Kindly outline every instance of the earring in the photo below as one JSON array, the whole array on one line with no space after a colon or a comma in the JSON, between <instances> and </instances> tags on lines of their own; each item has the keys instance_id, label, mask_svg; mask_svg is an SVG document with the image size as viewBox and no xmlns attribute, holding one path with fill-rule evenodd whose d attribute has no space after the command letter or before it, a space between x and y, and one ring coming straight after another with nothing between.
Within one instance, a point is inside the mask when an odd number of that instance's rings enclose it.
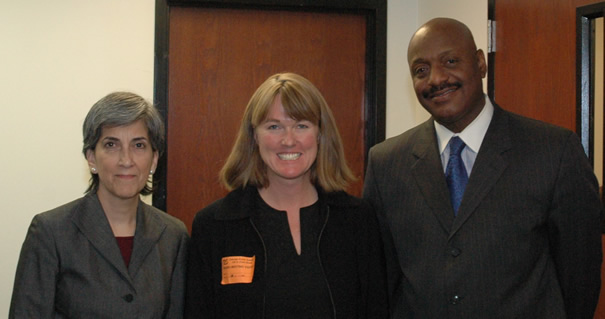
<instances>
[{"instance_id":1,"label":"earring","mask_svg":"<svg viewBox=\"0 0 605 319\"><path fill-rule=\"evenodd\" d=\"M152 171L151 169L149 173L151 174L149 175L151 175L155 174L154 173L153 169Z\"/></svg>"},{"instance_id":2,"label":"earring","mask_svg":"<svg viewBox=\"0 0 605 319\"><path fill-rule=\"evenodd\" d=\"M94 167L92 167L91 170L92 173L95 174L97 173L97 169Z\"/></svg>"}]
</instances>

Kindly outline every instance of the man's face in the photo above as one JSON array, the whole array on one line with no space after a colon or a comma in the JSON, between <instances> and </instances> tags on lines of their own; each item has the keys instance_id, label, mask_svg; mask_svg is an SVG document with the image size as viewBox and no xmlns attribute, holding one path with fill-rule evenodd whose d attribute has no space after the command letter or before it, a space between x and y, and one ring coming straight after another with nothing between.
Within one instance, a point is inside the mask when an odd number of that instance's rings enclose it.
<instances>
[{"instance_id":1,"label":"man's face","mask_svg":"<svg viewBox=\"0 0 605 319\"><path fill-rule=\"evenodd\" d=\"M434 118L438 122L454 132L460 132L474 120L481 111L485 103L482 85L482 80L486 73L485 59L482 51L476 49L472 39L455 27L449 27L442 25L436 26L426 26L418 31L411 40L408 52L408 60L415 90L418 100L423 106Z\"/></svg>"}]
</instances>

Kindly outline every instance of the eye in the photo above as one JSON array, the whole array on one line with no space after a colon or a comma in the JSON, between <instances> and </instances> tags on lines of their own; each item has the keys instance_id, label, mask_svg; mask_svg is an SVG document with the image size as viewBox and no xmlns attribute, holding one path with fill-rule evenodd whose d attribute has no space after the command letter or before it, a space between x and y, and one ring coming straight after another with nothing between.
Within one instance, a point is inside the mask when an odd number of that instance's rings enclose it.
<instances>
[{"instance_id":1,"label":"eye","mask_svg":"<svg viewBox=\"0 0 605 319\"><path fill-rule=\"evenodd\" d=\"M270 124L272 125L268 125L267 128L269 130L274 130L279 129L279 126L276 124Z\"/></svg>"},{"instance_id":2,"label":"eye","mask_svg":"<svg viewBox=\"0 0 605 319\"><path fill-rule=\"evenodd\" d=\"M107 142L104 145L105 148L113 148L115 147L115 143L111 141Z\"/></svg>"},{"instance_id":3,"label":"eye","mask_svg":"<svg viewBox=\"0 0 605 319\"><path fill-rule=\"evenodd\" d=\"M312 121L306 120L302 120L296 123L296 128L299 129L307 129L315 126L315 125Z\"/></svg>"},{"instance_id":4,"label":"eye","mask_svg":"<svg viewBox=\"0 0 605 319\"><path fill-rule=\"evenodd\" d=\"M426 75L428 71L428 67L424 66L418 66L420 67L416 67L413 72L415 76L420 78Z\"/></svg>"},{"instance_id":5,"label":"eye","mask_svg":"<svg viewBox=\"0 0 605 319\"><path fill-rule=\"evenodd\" d=\"M135 147L138 148L140 148L141 149L146 147L146 144L142 142L137 142L136 144L135 142Z\"/></svg>"},{"instance_id":6,"label":"eye","mask_svg":"<svg viewBox=\"0 0 605 319\"><path fill-rule=\"evenodd\" d=\"M458 61L458 59L454 58L450 58L446 60L446 64L449 65L455 65Z\"/></svg>"}]
</instances>

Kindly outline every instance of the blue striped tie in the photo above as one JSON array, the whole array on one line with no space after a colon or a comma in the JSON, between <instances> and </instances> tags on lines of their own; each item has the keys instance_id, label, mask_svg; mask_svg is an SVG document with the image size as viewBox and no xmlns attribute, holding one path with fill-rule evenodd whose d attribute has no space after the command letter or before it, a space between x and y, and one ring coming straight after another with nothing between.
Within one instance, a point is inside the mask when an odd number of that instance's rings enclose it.
<instances>
[{"instance_id":1,"label":"blue striped tie","mask_svg":"<svg viewBox=\"0 0 605 319\"><path fill-rule=\"evenodd\" d=\"M455 216L462 200L465 188L468 181L468 176L463 162L461 156L462 149L467 145L457 136L451 138L449 143L450 153L448 163L446 169L446 181L450 191L450 198L454 211Z\"/></svg>"}]
</instances>

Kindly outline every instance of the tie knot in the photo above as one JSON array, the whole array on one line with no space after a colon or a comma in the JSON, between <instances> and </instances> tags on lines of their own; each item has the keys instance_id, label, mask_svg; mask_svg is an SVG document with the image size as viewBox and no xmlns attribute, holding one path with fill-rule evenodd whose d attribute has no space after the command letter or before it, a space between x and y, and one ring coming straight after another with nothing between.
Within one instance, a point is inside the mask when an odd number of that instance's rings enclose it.
<instances>
[{"instance_id":1,"label":"tie knot","mask_svg":"<svg viewBox=\"0 0 605 319\"><path fill-rule=\"evenodd\" d=\"M457 136L453 136L455 137L452 137L449 143L450 151L450 156L454 155L459 157L462 151L465 146L465 143Z\"/></svg>"}]
</instances>

